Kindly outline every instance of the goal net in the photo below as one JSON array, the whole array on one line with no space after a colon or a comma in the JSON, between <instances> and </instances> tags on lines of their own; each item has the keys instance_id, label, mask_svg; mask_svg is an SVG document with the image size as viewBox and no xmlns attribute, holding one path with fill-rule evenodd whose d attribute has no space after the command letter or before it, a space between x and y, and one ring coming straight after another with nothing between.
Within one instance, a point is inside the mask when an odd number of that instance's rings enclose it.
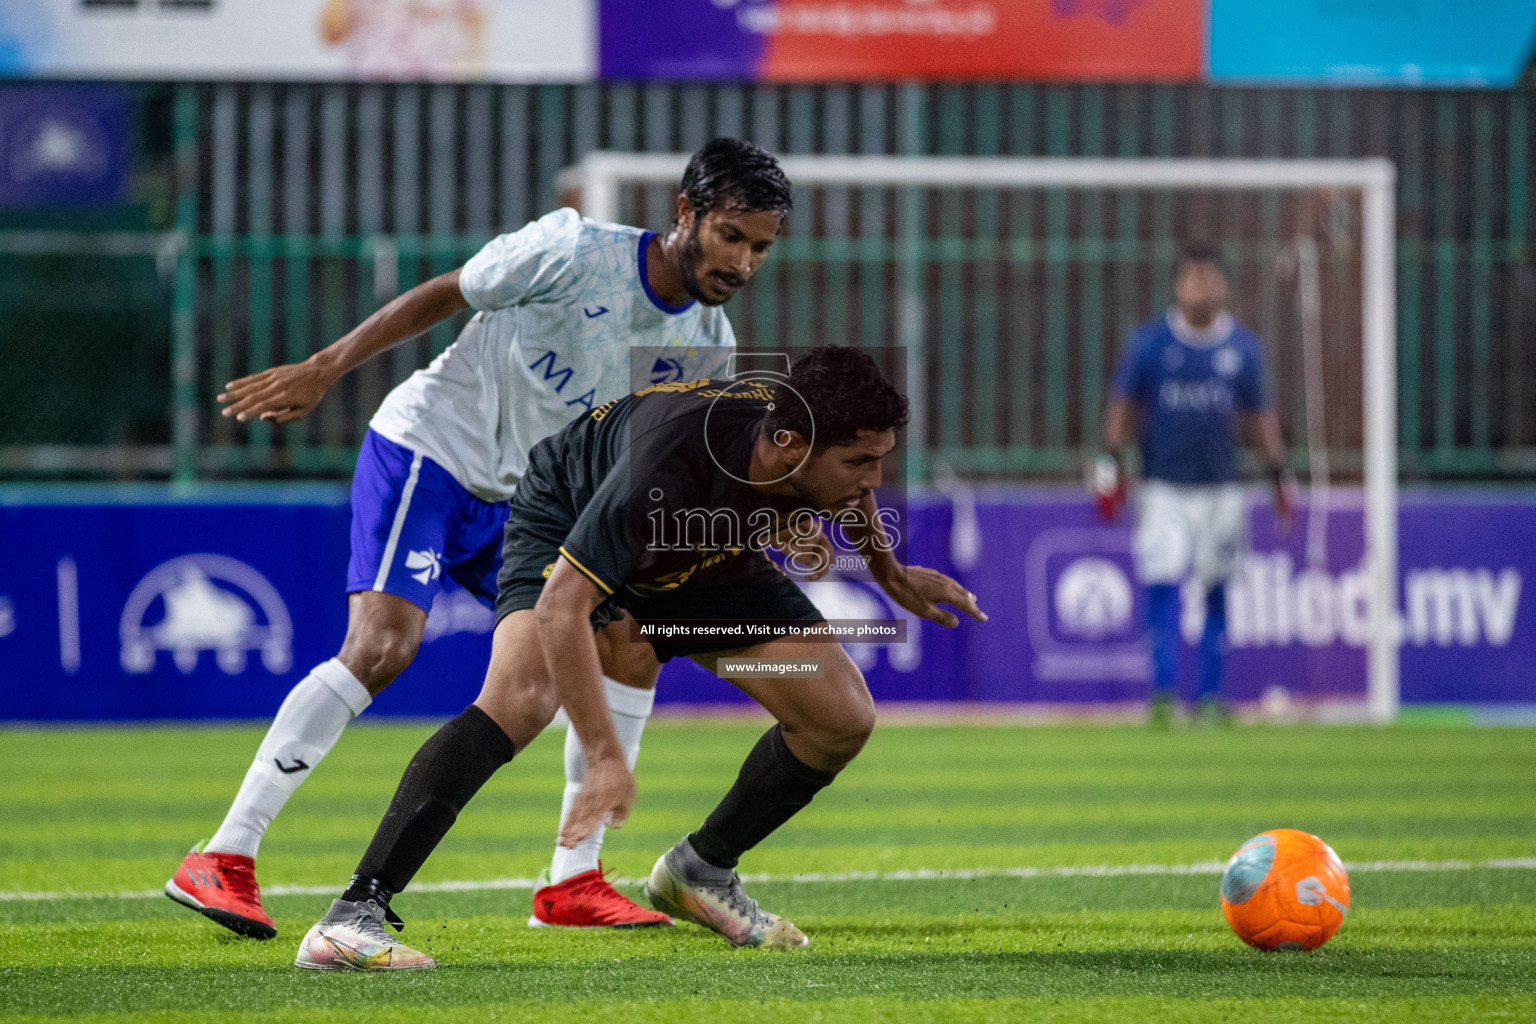
<instances>
[{"instance_id":1,"label":"goal net","mask_svg":"<svg viewBox=\"0 0 1536 1024\"><path fill-rule=\"evenodd\" d=\"M1005 594L1009 607L994 609L985 651L966 656L970 696L1053 702L1121 700L1145 685L1147 666L1139 635L1140 596L1129 584L1129 524L1102 526L1064 486L1023 490L1008 484L1070 484L1098 446L1108 381L1130 329L1170 304L1174 259L1181 242L1212 242L1224 253L1233 312L1263 337L1271 395L1301 483L1301 508L1290 536L1276 532L1265 489L1252 492L1253 549L1228 591L1231 692L1272 714L1394 719L1398 702L1393 167L1382 160L1242 160L796 156L781 161L795 188L795 208L765 268L727 309L742 347L771 350L835 343L901 351L912 415L903 457L907 484L932 486L952 503L950 553L975 592ZM592 218L663 228L670 220L686 155L597 152L561 174L562 195ZM1191 594L1185 601L1185 638L1197 636L1204 605Z\"/></svg>"}]
</instances>

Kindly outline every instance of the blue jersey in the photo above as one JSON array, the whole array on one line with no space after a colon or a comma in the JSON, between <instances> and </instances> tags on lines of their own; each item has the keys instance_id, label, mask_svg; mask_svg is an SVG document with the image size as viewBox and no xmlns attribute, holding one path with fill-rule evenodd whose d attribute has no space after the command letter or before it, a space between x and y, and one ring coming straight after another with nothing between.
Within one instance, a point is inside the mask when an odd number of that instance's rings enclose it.
<instances>
[{"instance_id":1,"label":"blue jersey","mask_svg":"<svg viewBox=\"0 0 1536 1024\"><path fill-rule=\"evenodd\" d=\"M1132 334L1111 385L1114 395L1134 402L1141 409L1141 448L1144 477L1179 484L1216 484L1236 480L1236 413L1260 411L1268 407L1259 341L1253 332L1224 313L1203 332L1189 326L1175 308L1166 315L1141 326Z\"/></svg>"}]
</instances>

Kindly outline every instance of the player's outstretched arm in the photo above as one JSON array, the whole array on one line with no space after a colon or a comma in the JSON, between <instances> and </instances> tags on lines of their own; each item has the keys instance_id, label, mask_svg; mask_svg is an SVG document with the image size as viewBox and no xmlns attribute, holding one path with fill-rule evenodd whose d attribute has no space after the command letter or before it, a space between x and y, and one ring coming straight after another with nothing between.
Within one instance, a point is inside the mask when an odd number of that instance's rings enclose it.
<instances>
[{"instance_id":1,"label":"player's outstretched arm","mask_svg":"<svg viewBox=\"0 0 1536 1024\"><path fill-rule=\"evenodd\" d=\"M590 623L590 614L605 597L591 581L562 556L556 562L535 607L546 664L561 701L587 756L587 773L580 793L557 838L561 845L572 849L602 824L621 825L636 798L636 785L613 726L603 686L599 653Z\"/></svg>"},{"instance_id":2,"label":"player's outstretched arm","mask_svg":"<svg viewBox=\"0 0 1536 1024\"><path fill-rule=\"evenodd\" d=\"M958 616L937 606L948 604L963 611L975 620L985 622L988 617L976 604L975 596L953 579L935 570L918 566L902 566L894 556L894 546L883 528L873 493L867 494L852 514L838 515L837 520L847 538L865 560L873 577L886 593L902 607L920 617L950 628L958 625Z\"/></svg>"},{"instance_id":3,"label":"player's outstretched arm","mask_svg":"<svg viewBox=\"0 0 1536 1024\"><path fill-rule=\"evenodd\" d=\"M335 381L375 355L417 335L469 306L459 287L459 270L430 279L392 300L343 337L302 362L282 365L230 382L216 398L225 406L221 414L244 422L253 418L283 424L301 419L315 407Z\"/></svg>"}]
</instances>

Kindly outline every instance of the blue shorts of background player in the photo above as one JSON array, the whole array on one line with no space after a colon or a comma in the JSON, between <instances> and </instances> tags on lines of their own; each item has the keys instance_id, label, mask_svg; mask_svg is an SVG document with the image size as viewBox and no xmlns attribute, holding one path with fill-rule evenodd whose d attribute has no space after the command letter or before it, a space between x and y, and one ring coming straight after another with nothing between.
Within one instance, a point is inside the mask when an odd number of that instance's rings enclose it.
<instances>
[{"instance_id":1,"label":"blue shorts of background player","mask_svg":"<svg viewBox=\"0 0 1536 1024\"><path fill-rule=\"evenodd\" d=\"M352 486L351 552L347 576L347 594L372 590L396 595L428 611L448 576L490 608L494 605L508 502L487 502L470 493L437 462L369 430L360 449Z\"/></svg>"}]
</instances>

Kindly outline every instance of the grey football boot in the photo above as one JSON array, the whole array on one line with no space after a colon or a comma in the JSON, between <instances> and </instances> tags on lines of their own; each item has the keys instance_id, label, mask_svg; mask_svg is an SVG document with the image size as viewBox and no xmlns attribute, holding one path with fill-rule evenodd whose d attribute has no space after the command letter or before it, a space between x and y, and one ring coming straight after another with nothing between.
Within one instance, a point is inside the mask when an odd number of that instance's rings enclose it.
<instances>
[{"instance_id":1,"label":"grey football boot","mask_svg":"<svg viewBox=\"0 0 1536 1024\"><path fill-rule=\"evenodd\" d=\"M295 967L313 970L348 970L371 971L432 969L437 965L431 957L396 940L385 928L387 910L373 900L358 902L335 899L324 917L308 931L295 958Z\"/></svg>"},{"instance_id":2,"label":"grey football boot","mask_svg":"<svg viewBox=\"0 0 1536 1024\"><path fill-rule=\"evenodd\" d=\"M804 947L809 945L809 938L790 921L764 910L744 892L739 877L733 870L715 867L701 859L685 838L658 859L644 889L652 906L663 913L693 922L718 933L734 946Z\"/></svg>"}]
</instances>

